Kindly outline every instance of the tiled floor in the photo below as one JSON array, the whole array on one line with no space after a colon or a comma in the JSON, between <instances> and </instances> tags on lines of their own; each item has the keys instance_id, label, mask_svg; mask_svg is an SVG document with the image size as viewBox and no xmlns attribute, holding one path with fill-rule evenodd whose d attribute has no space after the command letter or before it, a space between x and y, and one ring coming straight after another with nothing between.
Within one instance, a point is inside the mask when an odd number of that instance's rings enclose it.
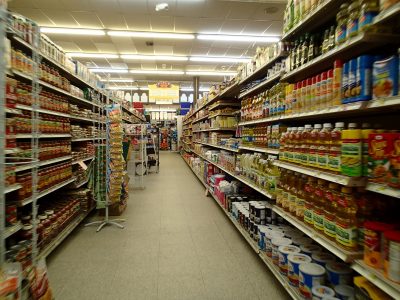
<instances>
[{"instance_id":1,"label":"tiled floor","mask_svg":"<svg viewBox=\"0 0 400 300\"><path fill-rule=\"evenodd\" d=\"M97 234L94 227L79 227L48 259L50 280L57 300L76 299L98 300L105 299L232 299L289 299L288 295L238 232L213 200L204 195L204 188L177 153L162 153L160 173L150 175L145 179L146 189L142 191L132 191L127 210L123 216L126 220L126 228L122 230L115 227L107 227Z\"/></svg>"}]
</instances>

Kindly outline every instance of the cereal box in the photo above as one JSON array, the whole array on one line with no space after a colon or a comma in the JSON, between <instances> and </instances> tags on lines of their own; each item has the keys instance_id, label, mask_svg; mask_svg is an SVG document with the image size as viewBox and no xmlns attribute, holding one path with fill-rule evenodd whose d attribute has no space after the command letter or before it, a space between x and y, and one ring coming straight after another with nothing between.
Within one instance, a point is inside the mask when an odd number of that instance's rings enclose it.
<instances>
[{"instance_id":1,"label":"cereal box","mask_svg":"<svg viewBox=\"0 0 400 300\"><path fill-rule=\"evenodd\" d=\"M369 146L368 169L368 176L370 181L383 184L387 184L394 187L400 187L400 134L396 133L384 133L380 134L376 133L369 134Z\"/></svg>"}]
</instances>

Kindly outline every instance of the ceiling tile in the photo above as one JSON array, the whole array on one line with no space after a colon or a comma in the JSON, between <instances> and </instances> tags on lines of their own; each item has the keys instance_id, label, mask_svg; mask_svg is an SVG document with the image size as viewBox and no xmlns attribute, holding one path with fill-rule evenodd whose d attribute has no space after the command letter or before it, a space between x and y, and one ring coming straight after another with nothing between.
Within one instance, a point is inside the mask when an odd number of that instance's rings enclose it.
<instances>
[{"instance_id":1,"label":"ceiling tile","mask_svg":"<svg viewBox=\"0 0 400 300\"><path fill-rule=\"evenodd\" d=\"M282 35L283 27L283 26L282 22L279 22L275 21L271 23L271 26L264 31L264 34L269 35Z\"/></svg>"},{"instance_id":2,"label":"ceiling tile","mask_svg":"<svg viewBox=\"0 0 400 300\"><path fill-rule=\"evenodd\" d=\"M114 53L118 51L113 43L94 43L99 52L108 53Z\"/></svg>"},{"instance_id":3,"label":"ceiling tile","mask_svg":"<svg viewBox=\"0 0 400 300\"><path fill-rule=\"evenodd\" d=\"M79 25L72 16L72 15L67 12L62 10L48 9L43 9L42 12L53 22L55 26L62 27L79 27Z\"/></svg>"},{"instance_id":4,"label":"ceiling tile","mask_svg":"<svg viewBox=\"0 0 400 300\"><path fill-rule=\"evenodd\" d=\"M215 33L219 32L224 22L223 19L215 18L217 19L207 18L200 18L199 21L199 33L205 33L209 32L211 33Z\"/></svg>"},{"instance_id":5,"label":"ceiling tile","mask_svg":"<svg viewBox=\"0 0 400 300\"><path fill-rule=\"evenodd\" d=\"M74 19L78 22L79 26L83 27L92 28L103 28L103 24L100 21L100 20L96 14L97 13L87 12L72 12L72 15Z\"/></svg>"},{"instance_id":6,"label":"ceiling tile","mask_svg":"<svg viewBox=\"0 0 400 300\"><path fill-rule=\"evenodd\" d=\"M201 14L202 17L213 18L225 19L228 15L229 11L229 6L224 2L220 1L216 1L212 0L214 1L207 1ZM199 11L197 15L200 15L200 11Z\"/></svg>"},{"instance_id":7,"label":"ceiling tile","mask_svg":"<svg viewBox=\"0 0 400 300\"><path fill-rule=\"evenodd\" d=\"M198 18L199 16L199 12L203 12L205 9L205 1L177 1L175 15L179 17L185 17Z\"/></svg>"},{"instance_id":8,"label":"ceiling tile","mask_svg":"<svg viewBox=\"0 0 400 300\"><path fill-rule=\"evenodd\" d=\"M285 6L285 4L262 4L259 9L256 10L250 19L255 20L272 20L283 21L283 17ZM266 13L265 10L269 10L272 9L276 9L276 12L272 13Z\"/></svg>"},{"instance_id":9,"label":"ceiling tile","mask_svg":"<svg viewBox=\"0 0 400 300\"><path fill-rule=\"evenodd\" d=\"M155 45L154 48L154 54L161 55L172 55L174 54L174 50L173 46L159 45Z\"/></svg>"},{"instance_id":10,"label":"ceiling tile","mask_svg":"<svg viewBox=\"0 0 400 300\"><path fill-rule=\"evenodd\" d=\"M221 28L221 33L226 34L241 34L247 22L242 20L229 20L225 21Z\"/></svg>"},{"instance_id":11,"label":"ceiling tile","mask_svg":"<svg viewBox=\"0 0 400 300\"><path fill-rule=\"evenodd\" d=\"M168 32L174 31L175 28L174 23L174 18L170 16L151 16L150 18L150 22L151 30L155 31Z\"/></svg>"},{"instance_id":12,"label":"ceiling tile","mask_svg":"<svg viewBox=\"0 0 400 300\"><path fill-rule=\"evenodd\" d=\"M228 15L227 18L232 19L250 19L258 8L260 8L255 5L249 5L248 3L234 2L230 2L229 5L230 10Z\"/></svg>"},{"instance_id":13,"label":"ceiling tile","mask_svg":"<svg viewBox=\"0 0 400 300\"><path fill-rule=\"evenodd\" d=\"M87 0L57 0L59 1L53 0L53 2L57 2L61 3L63 7L67 10L74 11L92 11L94 7L98 6L97 5L98 0L96 0L96 4L94 5L93 1Z\"/></svg>"},{"instance_id":14,"label":"ceiling tile","mask_svg":"<svg viewBox=\"0 0 400 300\"><path fill-rule=\"evenodd\" d=\"M129 0L118 0L119 6L122 12L124 12L128 15L132 13L137 14L148 14L147 1L148 0L133 0L135 1Z\"/></svg>"},{"instance_id":15,"label":"ceiling tile","mask_svg":"<svg viewBox=\"0 0 400 300\"><path fill-rule=\"evenodd\" d=\"M61 10L65 10L66 8L60 1L50 0L35 0L31 2L33 2L33 5L38 8L54 9Z\"/></svg>"},{"instance_id":16,"label":"ceiling tile","mask_svg":"<svg viewBox=\"0 0 400 300\"><path fill-rule=\"evenodd\" d=\"M118 30L124 30L128 29L126 24L125 19L122 14L109 12L103 12L105 11L101 12L98 12L97 15L104 27L104 28Z\"/></svg>"},{"instance_id":17,"label":"ceiling tile","mask_svg":"<svg viewBox=\"0 0 400 300\"><path fill-rule=\"evenodd\" d=\"M111 64L110 62L110 67L118 69L127 69L128 67L128 65L124 63L116 63L112 62Z\"/></svg>"},{"instance_id":18,"label":"ceiling tile","mask_svg":"<svg viewBox=\"0 0 400 300\"><path fill-rule=\"evenodd\" d=\"M208 53L208 55L213 56L224 56L227 51L227 48L225 47L213 47L213 49L212 47Z\"/></svg>"},{"instance_id":19,"label":"ceiling tile","mask_svg":"<svg viewBox=\"0 0 400 300\"><path fill-rule=\"evenodd\" d=\"M271 26L272 22L270 21L251 21L247 23L242 33L244 34L253 35L257 35L261 34Z\"/></svg>"},{"instance_id":20,"label":"ceiling tile","mask_svg":"<svg viewBox=\"0 0 400 300\"><path fill-rule=\"evenodd\" d=\"M13 11L25 8L40 8L34 3L37 1L33 0L13 0L8 3L8 8Z\"/></svg>"},{"instance_id":21,"label":"ceiling tile","mask_svg":"<svg viewBox=\"0 0 400 300\"><path fill-rule=\"evenodd\" d=\"M128 15L130 16L124 15L125 21L128 26L128 29L131 30L144 31L148 31L151 29L150 26L150 20L148 15L140 15L134 14L136 15Z\"/></svg>"},{"instance_id":22,"label":"ceiling tile","mask_svg":"<svg viewBox=\"0 0 400 300\"><path fill-rule=\"evenodd\" d=\"M81 51L79 47L73 42L61 41L57 41L57 45L58 45L67 52L74 52Z\"/></svg>"},{"instance_id":23,"label":"ceiling tile","mask_svg":"<svg viewBox=\"0 0 400 300\"><path fill-rule=\"evenodd\" d=\"M104 12L110 12L114 13L117 12L121 12L123 11L120 6L118 0L87 0L90 5L90 9L86 9L89 11ZM73 1L80 2L80 0L79 0L75 0ZM63 0L69 2L71 1L69 0ZM75 7L79 7L79 4L78 6Z\"/></svg>"},{"instance_id":24,"label":"ceiling tile","mask_svg":"<svg viewBox=\"0 0 400 300\"><path fill-rule=\"evenodd\" d=\"M209 50L209 47L193 47L191 51L190 55L198 56L207 55Z\"/></svg>"},{"instance_id":25,"label":"ceiling tile","mask_svg":"<svg viewBox=\"0 0 400 300\"><path fill-rule=\"evenodd\" d=\"M175 31L178 32L182 32L193 33L198 32L199 26L199 22L198 18L184 17L175 17Z\"/></svg>"},{"instance_id":26,"label":"ceiling tile","mask_svg":"<svg viewBox=\"0 0 400 300\"><path fill-rule=\"evenodd\" d=\"M30 8L20 8L19 10L18 8L18 13L34 21L40 26L54 26L54 24L40 9Z\"/></svg>"}]
</instances>

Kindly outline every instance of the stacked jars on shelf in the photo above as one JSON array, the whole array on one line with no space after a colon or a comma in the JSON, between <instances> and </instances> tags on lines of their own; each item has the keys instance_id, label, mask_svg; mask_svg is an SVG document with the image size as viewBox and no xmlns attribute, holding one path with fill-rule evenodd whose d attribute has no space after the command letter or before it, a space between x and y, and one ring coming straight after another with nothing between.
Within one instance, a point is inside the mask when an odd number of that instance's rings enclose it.
<instances>
[{"instance_id":1,"label":"stacked jars on shelf","mask_svg":"<svg viewBox=\"0 0 400 300\"><path fill-rule=\"evenodd\" d=\"M243 127L241 132L242 140L243 145L248 146L253 146L263 148L279 149L280 146L281 136L287 129L287 126L279 124L271 125L266 126L264 125L252 127Z\"/></svg>"},{"instance_id":2,"label":"stacked jars on shelf","mask_svg":"<svg viewBox=\"0 0 400 300\"><path fill-rule=\"evenodd\" d=\"M71 154L71 144L69 141L65 141L59 140L61 141L39 141L39 160L48 160L69 155ZM19 157L27 157L27 158L32 156L31 142L17 142L17 147L22 150L18 154Z\"/></svg>"},{"instance_id":3,"label":"stacked jars on shelf","mask_svg":"<svg viewBox=\"0 0 400 300\"><path fill-rule=\"evenodd\" d=\"M40 133L51 133L49 134L58 133L69 134L71 129L70 128L70 123L68 118L54 116L52 115L40 114L39 121L39 129ZM32 133L32 117L30 112L23 112L23 113L12 118L8 118L10 125L14 127L14 133Z\"/></svg>"}]
</instances>

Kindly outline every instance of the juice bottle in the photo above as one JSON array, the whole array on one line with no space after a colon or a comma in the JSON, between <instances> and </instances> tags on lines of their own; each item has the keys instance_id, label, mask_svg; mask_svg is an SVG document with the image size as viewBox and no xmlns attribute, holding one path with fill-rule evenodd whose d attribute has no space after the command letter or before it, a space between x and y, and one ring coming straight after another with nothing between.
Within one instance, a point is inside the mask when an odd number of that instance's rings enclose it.
<instances>
[{"instance_id":1,"label":"juice bottle","mask_svg":"<svg viewBox=\"0 0 400 300\"><path fill-rule=\"evenodd\" d=\"M373 207L372 203L373 203L372 199L367 195L369 195L366 191L364 187L359 187L357 188L356 197L357 211L358 243L359 247L363 248L364 244L364 223L366 220L370 220L373 216Z\"/></svg>"},{"instance_id":2,"label":"juice bottle","mask_svg":"<svg viewBox=\"0 0 400 300\"><path fill-rule=\"evenodd\" d=\"M293 178L289 192L289 196L288 197L289 201L288 210L291 214L295 215L296 207L297 189L299 181L300 175L299 173L295 172Z\"/></svg>"},{"instance_id":3,"label":"juice bottle","mask_svg":"<svg viewBox=\"0 0 400 300\"><path fill-rule=\"evenodd\" d=\"M344 123L342 122L337 122L336 124L335 122L335 127L331 132L331 137L329 149L328 160L328 169L336 173L340 173L340 169L341 163L340 164L341 150L341 135L342 131L344 128Z\"/></svg>"},{"instance_id":4,"label":"juice bottle","mask_svg":"<svg viewBox=\"0 0 400 300\"><path fill-rule=\"evenodd\" d=\"M313 206L314 194L315 196L314 191L316 183L316 178L310 176L308 179L304 189L305 189L305 193L304 212L304 221L306 225L313 227L314 222L313 219L313 210L314 204Z\"/></svg>"},{"instance_id":5,"label":"juice bottle","mask_svg":"<svg viewBox=\"0 0 400 300\"><path fill-rule=\"evenodd\" d=\"M325 204L324 193L327 187L327 183L326 181L322 179L318 179L317 182L317 186L315 187L314 194L314 198L313 205L314 203L313 212L313 224L315 229L319 231L324 231L324 214Z\"/></svg>"},{"instance_id":6,"label":"juice bottle","mask_svg":"<svg viewBox=\"0 0 400 300\"><path fill-rule=\"evenodd\" d=\"M285 169L284 168L281 172L279 179L277 183L276 190L276 205L280 206L281 208L282 204L282 198L283 186L285 185L287 178L287 173Z\"/></svg>"},{"instance_id":7,"label":"juice bottle","mask_svg":"<svg viewBox=\"0 0 400 300\"><path fill-rule=\"evenodd\" d=\"M294 162L300 164L302 163L302 139L301 139L304 129L304 127L298 127L295 135L294 156Z\"/></svg>"},{"instance_id":8,"label":"juice bottle","mask_svg":"<svg viewBox=\"0 0 400 300\"><path fill-rule=\"evenodd\" d=\"M341 174L353 177L358 177L362 175L362 154L361 134L361 130L357 129L353 129L356 124L351 122L348 127L352 129L343 130L342 133L341 158Z\"/></svg>"},{"instance_id":9,"label":"juice bottle","mask_svg":"<svg viewBox=\"0 0 400 300\"><path fill-rule=\"evenodd\" d=\"M280 135L279 142L279 160L286 160L285 153L286 149L287 137L288 129Z\"/></svg>"},{"instance_id":10,"label":"juice bottle","mask_svg":"<svg viewBox=\"0 0 400 300\"><path fill-rule=\"evenodd\" d=\"M290 162L294 162L295 160L295 146L296 142L295 139L297 131L297 127L292 127L292 129L290 135L290 145L289 160Z\"/></svg>"},{"instance_id":11,"label":"juice bottle","mask_svg":"<svg viewBox=\"0 0 400 300\"><path fill-rule=\"evenodd\" d=\"M353 193L352 188L348 187L342 187L341 192L337 198L336 221L336 242L341 246L349 250L356 250L358 245L357 236L358 229L357 226L357 207L355 199Z\"/></svg>"},{"instance_id":12,"label":"juice bottle","mask_svg":"<svg viewBox=\"0 0 400 300\"><path fill-rule=\"evenodd\" d=\"M304 204L306 195L305 194L305 187L307 180L307 176L302 174L298 181L297 192L296 204L295 211L295 215L297 219L303 220L304 218Z\"/></svg>"},{"instance_id":13,"label":"juice bottle","mask_svg":"<svg viewBox=\"0 0 400 300\"><path fill-rule=\"evenodd\" d=\"M277 159L276 158L275 156L270 156L268 159L268 183L268 189L271 193L275 193L276 191L277 182L278 182L280 174L279 168L276 166L275 166L273 162Z\"/></svg>"},{"instance_id":14,"label":"juice bottle","mask_svg":"<svg viewBox=\"0 0 400 300\"><path fill-rule=\"evenodd\" d=\"M331 137L332 125L329 123L324 123L323 126L322 130L319 132L318 137L319 143L317 151L317 167L321 168L322 169L327 169L328 163L327 165L328 160L329 148Z\"/></svg>"},{"instance_id":15,"label":"juice bottle","mask_svg":"<svg viewBox=\"0 0 400 300\"><path fill-rule=\"evenodd\" d=\"M293 172L289 170L287 173L287 178L285 184L283 185L282 196L282 207L284 210L288 210L289 208L289 193L292 186L294 180L293 173Z\"/></svg>"},{"instance_id":16,"label":"juice bottle","mask_svg":"<svg viewBox=\"0 0 400 300\"><path fill-rule=\"evenodd\" d=\"M301 142L302 146L301 147L302 152L301 163L304 165L308 165L308 156L310 147L309 143L310 137L309 137L312 130L313 130L312 125L308 124L306 124L302 133Z\"/></svg>"},{"instance_id":17,"label":"juice bottle","mask_svg":"<svg viewBox=\"0 0 400 300\"><path fill-rule=\"evenodd\" d=\"M336 198L339 192L340 188L338 184L334 183L329 183L327 191L325 193L325 198L324 221L324 233L329 239L334 240L336 239L336 226L335 222L336 218Z\"/></svg>"},{"instance_id":18,"label":"juice bottle","mask_svg":"<svg viewBox=\"0 0 400 300\"><path fill-rule=\"evenodd\" d=\"M308 165L312 167L317 167L317 151L319 143L318 139L319 137L319 133L322 127L321 124L315 124L313 129L310 133L308 142L309 146L308 159Z\"/></svg>"},{"instance_id":19,"label":"juice bottle","mask_svg":"<svg viewBox=\"0 0 400 300\"><path fill-rule=\"evenodd\" d=\"M371 128L371 127L369 123L364 123L363 122L361 131L362 141L362 176L368 176L368 140L369 134L376 132Z\"/></svg>"}]
</instances>

